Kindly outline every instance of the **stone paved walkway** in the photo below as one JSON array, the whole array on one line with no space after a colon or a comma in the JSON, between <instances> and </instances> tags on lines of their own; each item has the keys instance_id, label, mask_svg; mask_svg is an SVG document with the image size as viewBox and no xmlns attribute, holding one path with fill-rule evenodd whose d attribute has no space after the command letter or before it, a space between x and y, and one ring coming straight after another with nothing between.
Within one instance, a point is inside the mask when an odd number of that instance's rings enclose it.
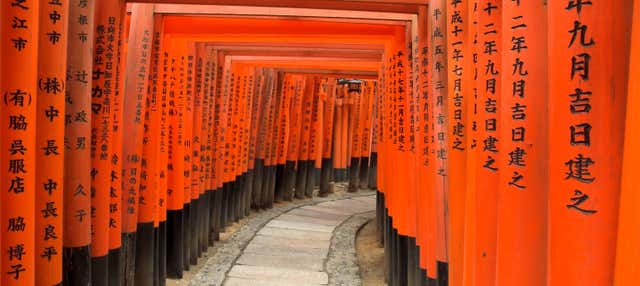
<instances>
[{"instance_id":1,"label":"stone paved walkway","mask_svg":"<svg viewBox=\"0 0 640 286\"><path fill-rule=\"evenodd\" d=\"M264 225L249 242L226 275L223 285L230 286L250 285L263 286L276 285L280 286L293 285L299 286L314 285L329 285L329 276L325 266L329 253L334 230L346 220L356 214L370 212L375 210L375 195L357 197L341 199L295 208L276 217Z\"/></svg>"},{"instance_id":2,"label":"stone paved walkway","mask_svg":"<svg viewBox=\"0 0 640 286\"><path fill-rule=\"evenodd\" d=\"M375 216L375 192L370 190L360 190L356 193L346 193L346 184L339 183L335 186L336 192L324 198L319 197L275 204L273 208L258 212L252 212L250 216L229 228L232 232L221 234L221 241L217 242L191 271L186 271L183 279L167 279L167 286L186 286L257 285L327 285L327 275L329 280L328 285L338 285L343 286L360 285L359 270L355 253L355 235L359 228Z\"/></svg>"}]
</instances>

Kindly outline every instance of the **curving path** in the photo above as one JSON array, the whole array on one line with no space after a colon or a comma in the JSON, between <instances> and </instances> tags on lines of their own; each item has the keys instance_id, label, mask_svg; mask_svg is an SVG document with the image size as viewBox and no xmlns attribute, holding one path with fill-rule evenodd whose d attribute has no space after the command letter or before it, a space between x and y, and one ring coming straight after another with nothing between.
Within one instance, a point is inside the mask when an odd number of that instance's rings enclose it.
<instances>
[{"instance_id":1,"label":"curving path","mask_svg":"<svg viewBox=\"0 0 640 286\"><path fill-rule=\"evenodd\" d=\"M252 285L264 286L279 285L295 285L299 286L314 285L329 285L329 276L325 269L325 263L328 257L334 230L347 219L356 214L375 210L375 196L363 196L326 202L313 205L300 207L289 211L273 219L262 228L248 244L227 275L224 285L229 286Z\"/></svg>"},{"instance_id":2,"label":"curving path","mask_svg":"<svg viewBox=\"0 0 640 286\"><path fill-rule=\"evenodd\" d=\"M225 285L229 286L244 285L268 286L275 285L281 286L292 285L302 286L309 285L360 285L357 262L355 255L355 234L361 225L373 217L376 204L375 191L360 191L353 194L341 192L331 195L327 198L316 198L277 205L272 209L264 211L253 217L229 238L219 244L216 251L194 275L190 281L173 281L173 285L201 285L216 286Z\"/></svg>"}]
</instances>

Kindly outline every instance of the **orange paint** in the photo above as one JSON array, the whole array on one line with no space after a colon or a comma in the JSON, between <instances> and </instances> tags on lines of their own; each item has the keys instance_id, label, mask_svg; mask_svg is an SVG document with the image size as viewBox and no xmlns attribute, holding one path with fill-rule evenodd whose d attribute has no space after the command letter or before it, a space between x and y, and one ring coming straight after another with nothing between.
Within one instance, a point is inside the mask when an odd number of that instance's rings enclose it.
<instances>
[{"instance_id":1,"label":"orange paint","mask_svg":"<svg viewBox=\"0 0 640 286\"><path fill-rule=\"evenodd\" d=\"M636 242L640 239L640 230L636 227L639 216L637 206L640 201L639 185L636 179L637 173L635 164L640 158L640 119L638 111L640 100L638 96L640 89L640 83L637 79L640 71L638 54L632 52L629 61L629 76L626 121L626 126L621 188L617 246L616 255L614 285L635 285L640 284L640 273L637 258L640 254L640 248ZM640 46L640 5L634 0L631 45L631 51L637 51Z\"/></svg>"},{"instance_id":2,"label":"orange paint","mask_svg":"<svg viewBox=\"0 0 640 286\"><path fill-rule=\"evenodd\" d=\"M184 148L184 173L183 190L184 194L183 199L184 204L189 204L194 199L192 189L192 174L193 162L192 158L193 142L194 95L194 83L193 79L195 46L190 42L180 41L180 45L184 45L183 53L181 53L180 60L183 64L181 65L179 81L179 92L183 93L184 103L184 112L182 113L181 122L183 124Z\"/></svg>"},{"instance_id":3,"label":"orange paint","mask_svg":"<svg viewBox=\"0 0 640 286\"><path fill-rule=\"evenodd\" d=\"M200 56L201 51L197 44L191 41L190 46L191 67L192 87L193 109L191 143L192 150L191 151L191 196L192 200L197 200L202 193L200 169L202 138L203 113L203 98L201 82L202 62Z\"/></svg>"},{"instance_id":4,"label":"orange paint","mask_svg":"<svg viewBox=\"0 0 640 286\"><path fill-rule=\"evenodd\" d=\"M171 59L168 53L168 45L165 38L162 34L156 40L160 41L160 53L159 58L160 62L158 68L158 84L159 93L158 97L160 114L158 147L157 152L158 178L158 183L157 222L166 222L167 218L168 194L168 182L169 172L168 168L170 147L169 144L169 130L171 119L169 112L170 108L169 103L170 97L171 67L170 63ZM155 32L161 32L165 22L158 23L156 18L154 25ZM154 37L158 37L157 33Z\"/></svg>"},{"instance_id":5,"label":"orange paint","mask_svg":"<svg viewBox=\"0 0 640 286\"><path fill-rule=\"evenodd\" d=\"M139 202L138 223L157 223L160 184L159 149L160 144L161 104L161 84L160 80L161 56L161 49L160 40L161 36L162 20L161 16L154 16L154 30L152 34L152 49L150 50L149 83L149 87L145 105L144 130L142 142L143 146L142 153L140 184L139 192Z\"/></svg>"},{"instance_id":6,"label":"orange paint","mask_svg":"<svg viewBox=\"0 0 640 286\"><path fill-rule=\"evenodd\" d=\"M447 59L448 63L447 102L448 119L447 134L448 178L447 182L449 195L448 203L449 217L447 222L450 228L450 236L447 247L449 252L450 271L449 280L452 285L461 285L463 274L465 199L467 183L466 179L467 171L467 132L468 128L466 120L466 104L465 97L469 95L467 78L465 74L471 72L466 65L467 57L471 57L468 47L470 40L468 32L467 1L462 1L458 3L447 3L446 27L447 35Z\"/></svg>"},{"instance_id":7,"label":"orange paint","mask_svg":"<svg viewBox=\"0 0 640 286\"><path fill-rule=\"evenodd\" d=\"M449 97L447 87L448 60L447 55L447 40L446 25L448 21L446 11L446 0L432 0L429 7L431 47L431 93L431 103L433 110L433 144L431 152L431 160L435 165L433 186L435 190L432 205L435 209L435 242L435 259L440 262L448 262L449 256L450 225L448 224L450 212L447 203L451 192L448 184L449 168L448 164L447 139L450 135L447 128L451 120L447 104ZM436 270L436 265L432 264L428 268ZM444 277L436 277L442 279Z\"/></svg>"},{"instance_id":8,"label":"orange paint","mask_svg":"<svg viewBox=\"0 0 640 286\"><path fill-rule=\"evenodd\" d=\"M73 35L87 34L87 38L81 37L68 37L67 75L71 75L66 84L67 100L65 115L66 124L65 131L65 154L64 202L65 209L64 220L64 246L69 248L74 247L88 247L91 243L91 172L86 172L91 169L91 97L87 96L92 93L92 75L91 71L93 58L92 47L93 31L89 28L93 26L94 3L90 2L88 6L70 5L69 19L76 19L82 15L87 15L87 25L82 25L74 21L70 21L68 34Z\"/></svg>"},{"instance_id":9,"label":"orange paint","mask_svg":"<svg viewBox=\"0 0 640 286\"><path fill-rule=\"evenodd\" d=\"M341 165L342 135L343 107L343 89L340 85L336 89L335 112L335 117L333 137L333 159L334 175L335 173L335 169L340 169Z\"/></svg>"},{"instance_id":10,"label":"orange paint","mask_svg":"<svg viewBox=\"0 0 640 286\"><path fill-rule=\"evenodd\" d=\"M40 190L36 181L36 152L41 152L40 146L36 146L37 134L36 128L38 84L38 31L39 19L38 15L39 1L32 0L24 2L21 6L10 5L9 1L0 2L1 28L2 33L0 54L2 59L0 87L0 93L3 99L0 103L0 142L2 147L0 151L0 161L4 165L0 173L1 205L2 248L1 261L2 275L0 285L35 285L35 232L33 228L36 223L36 189ZM12 28L12 21L15 17L26 21L17 23L19 28ZM62 253L60 248L57 252Z\"/></svg>"},{"instance_id":11,"label":"orange paint","mask_svg":"<svg viewBox=\"0 0 640 286\"><path fill-rule=\"evenodd\" d=\"M431 135L432 111L430 97L432 93L429 87L431 70L429 65L430 61L428 27L429 16L426 6L422 6L419 11L417 30L418 35L417 50L413 55L418 64L416 76L417 102L417 109L419 116L417 119L418 129L416 133L416 146L417 152L415 168L417 175L417 202L418 210L417 243L420 247L420 266L427 270L427 274L432 276L435 270L429 267L431 244L431 219L431 210L429 207L433 189L431 187L434 169L434 165L430 160L429 154L431 149Z\"/></svg>"},{"instance_id":12,"label":"orange paint","mask_svg":"<svg viewBox=\"0 0 640 286\"><path fill-rule=\"evenodd\" d=\"M136 233L138 217L140 179L143 147L145 103L147 96L150 56L151 52L153 29L153 5L137 4L132 7L131 30L129 36L129 48L127 52L125 88L123 106L123 130L123 149L122 158L123 162L122 233Z\"/></svg>"},{"instance_id":13,"label":"orange paint","mask_svg":"<svg viewBox=\"0 0 640 286\"><path fill-rule=\"evenodd\" d=\"M130 22L130 16L127 16L123 8L121 13L116 20L116 32L120 37L118 44L120 52L117 57L118 65L116 68L116 75L115 92L113 98L112 114L113 114L111 135L112 139L112 151L111 158L112 166L110 199L110 216L109 249L112 250L121 248L122 216L122 209L123 171L122 173L123 159L122 153L123 147L123 131L122 124L124 120L123 115L123 104L126 72L125 67L127 59L127 55L128 45L127 46Z\"/></svg>"},{"instance_id":14,"label":"orange paint","mask_svg":"<svg viewBox=\"0 0 640 286\"><path fill-rule=\"evenodd\" d=\"M325 81L318 78L316 78L313 99L313 104L311 116L311 126L310 133L309 151L308 160L313 162L313 168L321 168L321 163L319 159L321 153L322 147L322 114L320 111L323 109L322 100ZM314 181L315 181L315 178L310 178Z\"/></svg>"},{"instance_id":15,"label":"orange paint","mask_svg":"<svg viewBox=\"0 0 640 286\"><path fill-rule=\"evenodd\" d=\"M292 95L290 111L290 135L288 139L289 144L287 150L287 160L294 162L298 160L299 148L301 141L301 134L303 118L302 108L305 83L305 78L301 76L292 77L289 88Z\"/></svg>"},{"instance_id":16,"label":"orange paint","mask_svg":"<svg viewBox=\"0 0 640 286\"><path fill-rule=\"evenodd\" d=\"M303 97L302 103L301 132L301 141L299 149L299 154L298 161L304 161L309 160L310 149L312 134L311 132L313 108L314 88L315 80L311 77L307 77L305 81L305 91Z\"/></svg>"},{"instance_id":17,"label":"orange paint","mask_svg":"<svg viewBox=\"0 0 640 286\"><path fill-rule=\"evenodd\" d=\"M499 159L500 177L498 188L497 217L497 256L496 285L544 285L546 281L547 217L547 141L547 67L546 14L544 4L533 2L505 3L503 7L502 40L502 86L503 96L500 101L500 133L499 139L502 152ZM522 141L513 141L512 131L522 127L526 128L526 138ZM526 38L526 48L514 48L514 39ZM527 82L523 88L518 85L522 82Z\"/></svg>"},{"instance_id":18,"label":"orange paint","mask_svg":"<svg viewBox=\"0 0 640 286\"><path fill-rule=\"evenodd\" d=\"M97 3L95 19L92 94L92 155L92 205L93 213L91 221L92 226L92 257L102 257L108 255L109 245L111 190L112 171L114 172L112 161L112 148L113 108L116 90L118 58L118 24L116 19L119 19L125 4L121 1L117 1L116 5L112 3L106 4L101 2ZM109 47L115 47L111 51Z\"/></svg>"},{"instance_id":19,"label":"orange paint","mask_svg":"<svg viewBox=\"0 0 640 286\"><path fill-rule=\"evenodd\" d=\"M480 50L480 45L477 39L479 35L479 0L467 0L468 29L467 53L466 62L468 68L465 77L468 92L465 98L467 107L466 113L467 137L467 164L465 206L464 253L462 285L475 285L476 261L476 240L477 236L476 221L477 219L476 214L477 210L476 195L477 187L476 183L478 159L481 151L479 144L479 114L482 102L479 97L479 73L481 69L478 61L478 57Z\"/></svg>"},{"instance_id":20,"label":"orange paint","mask_svg":"<svg viewBox=\"0 0 640 286\"><path fill-rule=\"evenodd\" d=\"M66 33L61 35L59 41L51 40L47 34L52 30L67 31L69 1L60 1L60 6L50 4L46 1L40 1L40 17L38 61L38 78L37 115L38 129L35 146L46 147L51 141L57 148L47 152L36 152L36 189L35 198L36 202L35 210L47 210L36 216L35 227L37 234L45 234L49 229L55 232L56 238L46 237L42 235L36 235L35 251L41 255L35 255L35 285L54 285L62 282L63 217L64 159L64 147L59 143L64 142L65 124L63 116L65 112L64 83L66 79L67 38ZM57 10L61 15L62 19L58 21L52 21L47 15Z\"/></svg>"},{"instance_id":21,"label":"orange paint","mask_svg":"<svg viewBox=\"0 0 640 286\"><path fill-rule=\"evenodd\" d=\"M174 41L169 38L165 38L165 42L167 47L169 62L169 75L168 114L168 119L169 123L167 135L168 139L167 196L167 210L182 210L184 201L184 170L185 166L184 161L184 136L181 123L181 118L184 108L184 95L179 92L179 84L178 80L181 64L174 48Z\"/></svg>"},{"instance_id":22,"label":"orange paint","mask_svg":"<svg viewBox=\"0 0 640 286\"><path fill-rule=\"evenodd\" d=\"M610 285L614 278L614 270L622 157L624 134L624 120L627 84L626 65L628 61L628 23L632 9L630 1L590 1L589 5L583 2L581 6L560 2L550 2L548 6L548 50L549 114L548 120L552 124L549 135L549 169L548 274L547 284L552 285Z\"/></svg>"}]
</instances>

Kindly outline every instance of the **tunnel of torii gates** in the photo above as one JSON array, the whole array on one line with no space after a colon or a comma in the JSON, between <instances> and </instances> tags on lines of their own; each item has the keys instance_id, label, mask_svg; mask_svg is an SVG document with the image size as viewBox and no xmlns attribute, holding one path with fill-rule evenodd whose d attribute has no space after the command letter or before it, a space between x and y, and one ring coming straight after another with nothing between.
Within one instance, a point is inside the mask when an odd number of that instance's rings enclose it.
<instances>
[{"instance_id":1,"label":"tunnel of torii gates","mask_svg":"<svg viewBox=\"0 0 640 286\"><path fill-rule=\"evenodd\" d=\"M306 0L163 0L158 3L126 3L122 0L1 0L0 205L0 285L164 285L167 277L179 279L218 238L226 225L277 202L314 196L314 186L319 185L319 196L330 194L332 182L348 181L350 192L364 187L378 190L377 221L379 241L384 244L386 281L392 285L640 285L640 196L636 165L640 158L639 67L640 29L640 2L628 0L500 0Z\"/></svg>"}]
</instances>

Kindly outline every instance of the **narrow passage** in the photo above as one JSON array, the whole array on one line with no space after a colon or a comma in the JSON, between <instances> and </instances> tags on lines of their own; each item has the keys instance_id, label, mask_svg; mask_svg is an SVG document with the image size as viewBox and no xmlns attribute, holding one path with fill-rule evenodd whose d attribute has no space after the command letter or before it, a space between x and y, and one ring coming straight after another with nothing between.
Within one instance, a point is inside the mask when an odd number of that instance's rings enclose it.
<instances>
[{"instance_id":1,"label":"narrow passage","mask_svg":"<svg viewBox=\"0 0 640 286\"><path fill-rule=\"evenodd\" d=\"M375 210L375 196L369 195L326 202L313 205L299 207L282 214L263 226L244 249L241 255L227 274L224 285L228 286L245 285L279 285L283 286L290 285L329 285L329 276L324 265L327 259L333 234L337 226L353 215Z\"/></svg>"}]
</instances>

